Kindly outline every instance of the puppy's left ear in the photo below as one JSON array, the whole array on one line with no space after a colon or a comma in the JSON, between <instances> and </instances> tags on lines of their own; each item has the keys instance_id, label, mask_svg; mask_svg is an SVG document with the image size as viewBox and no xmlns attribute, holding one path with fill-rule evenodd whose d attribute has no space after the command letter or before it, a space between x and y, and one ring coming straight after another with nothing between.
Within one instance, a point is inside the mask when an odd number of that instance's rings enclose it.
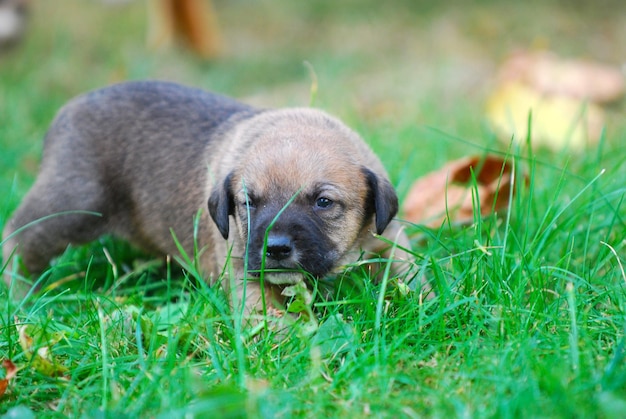
<instances>
[{"instance_id":1,"label":"puppy's left ear","mask_svg":"<svg viewBox=\"0 0 626 419\"><path fill-rule=\"evenodd\" d=\"M216 184L212 192L208 201L208 206L210 215L217 226L222 236L227 239L229 235L229 216L234 214L234 199L231 184L233 175L231 172L221 184Z\"/></svg>"},{"instance_id":2,"label":"puppy's left ear","mask_svg":"<svg viewBox=\"0 0 626 419\"><path fill-rule=\"evenodd\" d=\"M368 168L363 167L361 170L367 182L369 189L366 206L375 212L375 224L377 234L382 234L385 229L392 219L397 214L398 208L398 199L394 188L386 178L382 178L378 176Z\"/></svg>"}]
</instances>

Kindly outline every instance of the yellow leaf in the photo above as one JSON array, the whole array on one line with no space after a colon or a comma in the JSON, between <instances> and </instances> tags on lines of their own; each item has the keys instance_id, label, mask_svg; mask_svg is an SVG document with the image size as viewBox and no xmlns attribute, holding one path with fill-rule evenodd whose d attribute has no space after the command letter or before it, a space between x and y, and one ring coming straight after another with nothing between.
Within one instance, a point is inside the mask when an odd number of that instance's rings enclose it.
<instances>
[{"instance_id":1,"label":"yellow leaf","mask_svg":"<svg viewBox=\"0 0 626 419\"><path fill-rule=\"evenodd\" d=\"M50 377L62 375L68 371L68 369L56 361L50 352L50 348L62 338L62 334L57 334L51 339L46 340L47 345L38 347L32 335L36 337L38 342L43 341L42 330L33 325L17 324L16 327L18 331L18 338L20 345L26 356L30 360L33 367L37 372Z\"/></svg>"},{"instance_id":2,"label":"yellow leaf","mask_svg":"<svg viewBox=\"0 0 626 419\"><path fill-rule=\"evenodd\" d=\"M531 133L531 143L557 150L567 147L575 151L581 151L590 145L596 144L600 137L604 123L604 112L599 106L572 97L553 95L544 95L533 88L515 81L500 85L489 98L487 106L487 118L494 129L504 141L508 142L511 138L518 143L525 144L528 133L528 114L532 112Z\"/></svg>"}]
</instances>

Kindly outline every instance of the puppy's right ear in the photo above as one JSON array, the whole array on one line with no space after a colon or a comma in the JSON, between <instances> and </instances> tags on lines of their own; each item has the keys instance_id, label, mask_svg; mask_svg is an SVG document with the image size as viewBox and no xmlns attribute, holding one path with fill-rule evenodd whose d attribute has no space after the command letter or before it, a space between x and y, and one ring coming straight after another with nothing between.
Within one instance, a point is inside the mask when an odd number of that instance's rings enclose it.
<instances>
[{"instance_id":1,"label":"puppy's right ear","mask_svg":"<svg viewBox=\"0 0 626 419\"><path fill-rule=\"evenodd\" d=\"M229 235L229 216L234 214L234 197L232 191L232 187L231 183L233 175L231 172L221 184L217 184L212 192L208 202L208 206L210 215L217 226L222 236L227 239Z\"/></svg>"},{"instance_id":2,"label":"puppy's right ear","mask_svg":"<svg viewBox=\"0 0 626 419\"><path fill-rule=\"evenodd\" d=\"M368 205L372 207L375 213L375 219L376 233L380 235L391 221L393 217L397 214L398 208L398 199L395 190L389 181L385 178L380 178L373 172L363 166L362 172L366 179L369 190Z\"/></svg>"}]
</instances>

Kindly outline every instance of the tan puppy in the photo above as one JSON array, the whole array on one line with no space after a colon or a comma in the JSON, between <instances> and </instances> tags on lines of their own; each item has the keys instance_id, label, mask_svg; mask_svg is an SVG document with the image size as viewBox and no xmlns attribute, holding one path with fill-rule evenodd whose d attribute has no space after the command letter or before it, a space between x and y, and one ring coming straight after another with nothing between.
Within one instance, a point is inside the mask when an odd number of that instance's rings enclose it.
<instances>
[{"instance_id":1,"label":"tan puppy","mask_svg":"<svg viewBox=\"0 0 626 419\"><path fill-rule=\"evenodd\" d=\"M179 255L172 231L190 256L194 255L194 216L202 209L197 235L198 261L209 281L229 277L222 272L235 272L226 283L235 283L241 296L244 277L248 278L245 303L248 313L259 309L260 290L257 278L263 266L268 295L278 299L281 284L293 284L308 276L319 279L364 255L381 254L390 246L371 233L383 234L406 248L408 241L393 218L398 208L397 197L380 162L359 136L333 117L314 109L260 110L208 92L169 83L148 81L120 84L89 93L70 101L59 113L46 135L40 173L36 182L4 230L4 261L16 251L28 273L39 273L70 244L86 243L103 234L114 234L158 255ZM20 227L43 217L65 212L34 224L11 236ZM406 259L406 254L397 248L393 259ZM11 282L10 268L4 278Z\"/></svg>"}]
</instances>

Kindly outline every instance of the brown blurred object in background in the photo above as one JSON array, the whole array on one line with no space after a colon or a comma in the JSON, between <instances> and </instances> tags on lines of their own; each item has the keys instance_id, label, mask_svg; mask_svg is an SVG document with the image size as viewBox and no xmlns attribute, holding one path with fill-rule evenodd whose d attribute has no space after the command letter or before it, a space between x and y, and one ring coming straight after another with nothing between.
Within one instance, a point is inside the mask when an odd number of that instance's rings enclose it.
<instances>
[{"instance_id":1,"label":"brown blurred object in background","mask_svg":"<svg viewBox=\"0 0 626 419\"><path fill-rule=\"evenodd\" d=\"M0 0L0 51L4 51L16 45L21 39L25 30L27 23L29 4L29 0Z\"/></svg>"},{"instance_id":2,"label":"brown blurred object in background","mask_svg":"<svg viewBox=\"0 0 626 419\"><path fill-rule=\"evenodd\" d=\"M215 11L210 0L148 0L148 45L156 49L169 47L180 40L196 54L205 59L217 57L220 48L219 33Z\"/></svg>"},{"instance_id":3,"label":"brown blurred object in background","mask_svg":"<svg viewBox=\"0 0 626 419\"><path fill-rule=\"evenodd\" d=\"M500 83L519 81L545 95L556 95L569 97L601 104L613 103L620 100L624 95L626 90L624 76L618 68L606 64L585 60L579 60L560 58L555 54L548 51L519 51L512 54L501 67L498 75Z\"/></svg>"}]
</instances>

